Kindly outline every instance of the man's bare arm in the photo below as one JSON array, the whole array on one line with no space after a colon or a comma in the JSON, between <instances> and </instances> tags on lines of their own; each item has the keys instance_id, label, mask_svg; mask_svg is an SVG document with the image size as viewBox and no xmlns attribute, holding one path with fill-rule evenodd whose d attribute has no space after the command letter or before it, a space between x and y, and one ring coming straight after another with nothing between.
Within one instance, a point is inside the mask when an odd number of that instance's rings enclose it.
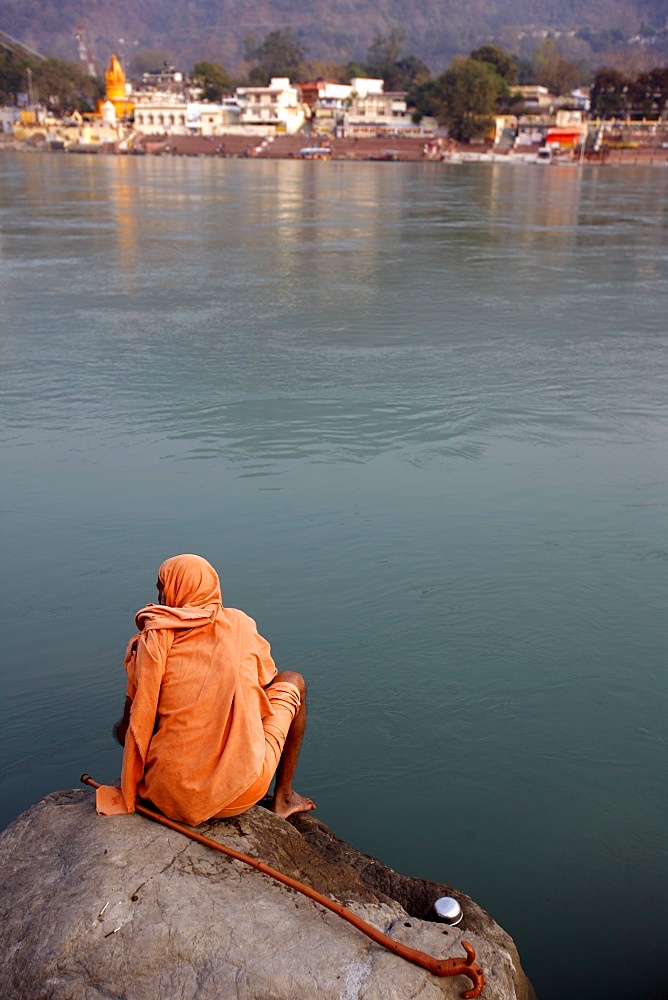
<instances>
[{"instance_id":1,"label":"man's bare arm","mask_svg":"<svg viewBox=\"0 0 668 1000\"><path fill-rule=\"evenodd\" d=\"M132 705L132 699L126 696L124 711L122 719L113 726L113 734L115 738L121 746L124 746L126 734L129 727L130 717L130 713Z\"/></svg>"}]
</instances>

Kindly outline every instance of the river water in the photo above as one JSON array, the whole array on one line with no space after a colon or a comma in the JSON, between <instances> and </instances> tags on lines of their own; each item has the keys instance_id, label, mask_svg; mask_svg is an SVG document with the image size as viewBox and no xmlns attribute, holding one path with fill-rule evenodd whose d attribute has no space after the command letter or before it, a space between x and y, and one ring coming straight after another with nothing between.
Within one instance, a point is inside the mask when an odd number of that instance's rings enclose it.
<instances>
[{"instance_id":1,"label":"river water","mask_svg":"<svg viewBox=\"0 0 668 1000\"><path fill-rule=\"evenodd\" d=\"M295 784L318 802L318 815L341 837L400 871L446 882L472 895L512 934L540 1000L650 1000L666 987L666 597L668 578L668 171L637 168L273 162L5 154L0 159L0 287L3 371L2 672L2 824L50 790L76 786L84 769L101 781L118 776L121 756L109 733L124 701L123 653L137 607L154 598L155 569L166 556L187 550L205 555L220 571L226 603L247 610L270 641L279 667L300 669L309 681L310 723Z\"/></svg>"}]
</instances>

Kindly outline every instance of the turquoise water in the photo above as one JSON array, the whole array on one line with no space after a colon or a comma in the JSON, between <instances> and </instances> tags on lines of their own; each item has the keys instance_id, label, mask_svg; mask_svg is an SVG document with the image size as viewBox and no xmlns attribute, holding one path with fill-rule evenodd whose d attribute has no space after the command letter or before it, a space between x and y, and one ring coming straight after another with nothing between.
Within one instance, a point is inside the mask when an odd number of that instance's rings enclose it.
<instances>
[{"instance_id":1,"label":"turquoise water","mask_svg":"<svg viewBox=\"0 0 668 1000\"><path fill-rule=\"evenodd\" d=\"M198 551L219 569L226 601L254 616L281 666L302 670L309 682L310 716L296 787L315 798L320 816L340 836L399 870L449 883L474 896L513 936L540 1000L655 1000L666 987L666 597L668 578L668 173L655 169L263 162L4 154L0 159L0 286L3 375L2 598L2 824L54 788L76 786L82 770L111 781L120 770L120 753L109 734L123 702L123 653L136 609L153 597L156 567L170 553Z\"/></svg>"}]
</instances>

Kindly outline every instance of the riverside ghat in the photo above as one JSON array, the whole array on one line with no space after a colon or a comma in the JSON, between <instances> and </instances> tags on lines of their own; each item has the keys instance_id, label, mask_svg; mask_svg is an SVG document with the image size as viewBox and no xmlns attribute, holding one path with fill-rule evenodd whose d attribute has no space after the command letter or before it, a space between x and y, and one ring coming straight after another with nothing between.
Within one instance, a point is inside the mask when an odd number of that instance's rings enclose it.
<instances>
[{"instance_id":1,"label":"riverside ghat","mask_svg":"<svg viewBox=\"0 0 668 1000\"><path fill-rule=\"evenodd\" d=\"M127 80L118 57L113 53L105 75L105 98L99 102L96 113L59 120L36 107L20 113L18 108L1 108L0 148L32 149L54 152L190 156L237 158L411 162L599 163L653 165L668 164L668 121L589 120L583 96L578 91L559 99L537 84L517 88L526 103L524 114L498 115L486 137L469 143L457 143L431 118L414 119L406 91L387 91L383 79L353 78L348 86L322 80L294 84L286 77L274 77L266 87L239 87L219 104L201 100L201 96L173 66L145 75L137 90Z\"/></svg>"},{"instance_id":2,"label":"riverside ghat","mask_svg":"<svg viewBox=\"0 0 668 1000\"><path fill-rule=\"evenodd\" d=\"M131 146L120 144L111 136L93 132L93 141L80 143L77 136L67 148L60 139L52 140L39 129L21 133L21 138L0 136L0 150L83 153L87 154L192 157L223 159L240 159L360 162L365 161L404 163L426 162L448 164L478 163L516 165L541 163L540 146L520 151L500 150L489 144L465 144L446 139L425 140L412 137L377 135L329 140L316 147L303 137L279 135L270 139L233 135L223 135L215 137L148 135L134 141ZM573 151L551 155L550 164L556 166L577 165L581 163L612 166L668 166L668 126L663 134L628 139L623 145L609 147L603 151L580 154ZM629 129L629 137L638 131Z\"/></svg>"},{"instance_id":3,"label":"riverside ghat","mask_svg":"<svg viewBox=\"0 0 668 1000\"><path fill-rule=\"evenodd\" d=\"M237 818L207 822L194 830L152 823L149 810L129 816L98 817L90 788L51 792L20 816L0 835L0 952L4 969L3 996L10 1000L87 996L141 1000L178 996L194 1000L227 997L285 1000L317 996L330 1000L399 1000L413 995L428 998L482 997L488 1000L536 1000L511 937L479 906L457 888L400 874L349 846L312 815L301 813L284 820L259 804Z\"/></svg>"},{"instance_id":4,"label":"riverside ghat","mask_svg":"<svg viewBox=\"0 0 668 1000\"><path fill-rule=\"evenodd\" d=\"M466 144L443 138L425 139L380 134L330 140L319 147L305 146L302 137L277 136L270 142L244 144L230 137L222 137L218 142L194 137L149 137L139 145L137 152L156 155L238 157L247 158L395 162L472 163L532 164L540 161L540 144L520 151L497 149L492 143ZM583 162L613 165L668 166L668 128L666 128L664 145L658 136L645 137L645 141L629 140L627 145L596 152L584 152ZM551 162L556 165L577 164L580 158L575 149L555 154ZM320 156L313 151L319 148L323 151Z\"/></svg>"}]
</instances>

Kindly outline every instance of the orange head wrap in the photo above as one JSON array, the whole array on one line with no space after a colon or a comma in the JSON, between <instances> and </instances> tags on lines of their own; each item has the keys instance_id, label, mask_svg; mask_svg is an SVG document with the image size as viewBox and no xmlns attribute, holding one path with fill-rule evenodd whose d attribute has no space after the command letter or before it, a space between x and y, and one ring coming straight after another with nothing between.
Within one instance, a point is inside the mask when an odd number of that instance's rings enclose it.
<instances>
[{"instance_id":1,"label":"orange head wrap","mask_svg":"<svg viewBox=\"0 0 668 1000\"><path fill-rule=\"evenodd\" d=\"M158 571L158 581L162 589L167 606L178 608L185 607L200 607L216 603L222 603L222 594L218 575L212 566L202 557L191 554L183 554L164 560Z\"/></svg>"}]
</instances>

